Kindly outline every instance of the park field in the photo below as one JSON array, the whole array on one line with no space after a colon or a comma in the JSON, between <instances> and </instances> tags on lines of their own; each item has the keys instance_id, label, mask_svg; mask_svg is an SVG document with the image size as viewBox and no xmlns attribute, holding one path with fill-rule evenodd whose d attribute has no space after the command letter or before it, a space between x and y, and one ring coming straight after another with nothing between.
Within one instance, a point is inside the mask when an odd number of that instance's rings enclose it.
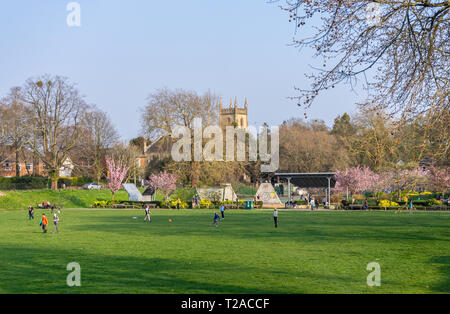
<instances>
[{"instance_id":1,"label":"park field","mask_svg":"<svg viewBox=\"0 0 450 314\"><path fill-rule=\"evenodd\" d=\"M321 212L279 211L279 229L274 229L271 211L227 211L225 220L221 221L218 228L211 226L213 210L152 210L153 222L145 223L143 210L112 210L72 209L61 212L60 234L43 234L38 224L43 210L36 210L34 221L29 221L26 210L0 211L0 266L1 272L0 293L190 293L240 293L245 294L296 293L450 293L450 213L340 212ZM68 287L65 281L69 272L66 268L72 261L81 265L81 287ZM368 287L366 279L370 272L366 267L370 262L378 262L381 268L381 287ZM54 227L50 221L49 232Z\"/></svg>"}]
</instances>

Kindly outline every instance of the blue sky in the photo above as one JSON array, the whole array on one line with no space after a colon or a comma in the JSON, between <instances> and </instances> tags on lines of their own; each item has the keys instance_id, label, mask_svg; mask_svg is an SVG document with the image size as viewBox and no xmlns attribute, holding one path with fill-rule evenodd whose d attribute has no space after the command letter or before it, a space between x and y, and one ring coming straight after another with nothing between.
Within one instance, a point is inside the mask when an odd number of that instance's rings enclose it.
<instances>
[{"instance_id":1,"label":"blue sky","mask_svg":"<svg viewBox=\"0 0 450 314\"><path fill-rule=\"evenodd\" d=\"M311 72L310 65L320 64L320 60L314 60L308 50L300 51L290 45L294 34L294 29L285 12L264 0L177 0L165 1L143 0L77 0L81 7L81 27L69 27L66 22L68 0L0 0L0 96L5 95L11 87L22 85L27 78L47 73L66 76L76 84L88 103L94 104L108 113L122 136L126 140L140 135L140 108L144 108L146 97L160 87L188 89L202 93L209 90L224 98L224 104L237 95L240 106L248 98L250 124L260 125L264 122L274 125L292 117L303 117L303 113L289 97L295 95L294 87L308 88L309 84L303 74ZM357 95L344 85L320 96L308 113L310 118L323 119L330 126L338 114L355 112L355 104L364 95Z\"/></svg>"}]
</instances>

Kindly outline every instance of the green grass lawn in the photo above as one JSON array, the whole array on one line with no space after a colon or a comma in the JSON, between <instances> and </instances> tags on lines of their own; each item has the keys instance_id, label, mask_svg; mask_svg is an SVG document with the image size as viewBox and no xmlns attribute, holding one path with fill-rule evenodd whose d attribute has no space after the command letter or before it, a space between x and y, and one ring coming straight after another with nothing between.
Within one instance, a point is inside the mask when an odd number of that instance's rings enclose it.
<instances>
[{"instance_id":1,"label":"green grass lawn","mask_svg":"<svg viewBox=\"0 0 450 314\"><path fill-rule=\"evenodd\" d=\"M153 223L143 223L143 210L68 210L61 213L60 234L42 234L38 224L42 210L36 210L35 221L27 221L27 212L23 211L0 211L0 266L1 272L0 293L256 293L435 293L450 292L450 213L424 213L362 212L281 212L279 229L274 229L271 211L227 211L225 220L221 222L218 228L211 226L213 210L153 210ZM81 287L66 286L67 266L71 261L81 264ZM367 287L366 278L370 271L365 269L369 262L378 262L381 267L381 287Z\"/></svg>"}]
</instances>

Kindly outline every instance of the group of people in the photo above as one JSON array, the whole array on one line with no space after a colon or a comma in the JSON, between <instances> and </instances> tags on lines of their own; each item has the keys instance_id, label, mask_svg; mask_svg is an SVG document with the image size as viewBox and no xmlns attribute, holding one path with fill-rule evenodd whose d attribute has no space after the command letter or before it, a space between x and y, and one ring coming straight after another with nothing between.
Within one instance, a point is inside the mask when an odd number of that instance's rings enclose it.
<instances>
[{"instance_id":1,"label":"group of people","mask_svg":"<svg viewBox=\"0 0 450 314\"><path fill-rule=\"evenodd\" d=\"M225 219L224 214L225 210L225 206L223 205L222 204L220 208L221 216L221 217L219 216L217 212L215 212L212 225L215 225L217 228L218 226L219 219L220 221L224 219Z\"/></svg>"},{"instance_id":2,"label":"group of people","mask_svg":"<svg viewBox=\"0 0 450 314\"><path fill-rule=\"evenodd\" d=\"M54 206L50 206L50 203L44 203L43 201L42 207L41 206L41 204L39 204L39 208L51 208L52 210L54 227L52 233L56 232L59 233L59 227L58 229L59 220L60 220L58 215L57 214L57 213L53 213L53 211L55 207ZM43 233L47 233L47 230L48 220L45 214L46 213L43 213L39 224L43 231ZM34 220L34 210L33 206L29 206L28 208L28 212L29 220ZM58 210L58 213L62 211Z\"/></svg>"},{"instance_id":3,"label":"group of people","mask_svg":"<svg viewBox=\"0 0 450 314\"><path fill-rule=\"evenodd\" d=\"M40 207L38 208L48 209L52 207L53 206L49 203L51 202L46 201L48 202L43 201L45 202L41 202L43 203L38 205Z\"/></svg>"},{"instance_id":4,"label":"group of people","mask_svg":"<svg viewBox=\"0 0 450 314\"><path fill-rule=\"evenodd\" d=\"M308 201L311 207L311 210L314 210L319 208L320 204L319 200L317 200L313 197L309 196L309 198L303 197L302 195L301 200L305 200ZM294 200L290 200L285 203L285 208L295 208L296 204ZM322 203L324 207L327 206L327 198L323 196Z\"/></svg>"},{"instance_id":5,"label":"group of people","mask_svg":"<svg viewBox=\"0 0 450 314\"><path fill-rule=\"evenodd\" d=\"M50 202L46 201L48 202L42 202L42 204L39 204L38 207L42 209L51 209L52 214L54 210L57 209L58 209L58 213L62 212L61 211L60 208L56 208L58 207L54 204L50 204Z\"/></svg>"},{"instance_id":6,"label":"group of people","mask_svg":"<svg viewBox=\"0 0 450 314\"><path fill-rule=\"evenodd\" d=\"M44 212L42 215L42 217L40 223L41 228L42 226L43 233L47 233L47 230L48 220ZM58 234L59 232L58 226L59 222L59 218L55 212L53 215L53 219L54 227L52 233L52 234L56 231Z\"/></svg>"},{"instance_id":7,"label":"group of people","mask_svg":"<svg viewBox=\"0 0 450 314\"><path fill-rule=\"evenodd\" d=\"M221 218L217 212L214 213L214 216L212 225L214 225L218 228L219 220L221 221L226 218L224 216L225 208L223 204L220 208L221 216ZM274 224L275 228L278 228L278 209L275 208L273 214Z\"/></svg>"}]
</instances>

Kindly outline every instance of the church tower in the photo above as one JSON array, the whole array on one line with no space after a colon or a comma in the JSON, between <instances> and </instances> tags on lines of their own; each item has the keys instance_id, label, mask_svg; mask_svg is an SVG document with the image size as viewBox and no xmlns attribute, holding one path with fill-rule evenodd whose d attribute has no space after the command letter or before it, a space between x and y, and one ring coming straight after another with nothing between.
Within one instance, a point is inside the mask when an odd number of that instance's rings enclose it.
<instances>
[{"instance_id":1,"label":"church tower","mask_svg":"<svg viewBox=\"0 0 450 314\"><path fill-rule=\"evenodd\" d=\"M238 108L237 97L235 98L234 107L231 99L229 108L223 108L222 98L220 99L219 108L219 124L222 129L224 129L228 126L232 126L240 128L248 129L248 107L247 98L245 98L245 103L244 108Z\"/></svg>"}]
</instances>

